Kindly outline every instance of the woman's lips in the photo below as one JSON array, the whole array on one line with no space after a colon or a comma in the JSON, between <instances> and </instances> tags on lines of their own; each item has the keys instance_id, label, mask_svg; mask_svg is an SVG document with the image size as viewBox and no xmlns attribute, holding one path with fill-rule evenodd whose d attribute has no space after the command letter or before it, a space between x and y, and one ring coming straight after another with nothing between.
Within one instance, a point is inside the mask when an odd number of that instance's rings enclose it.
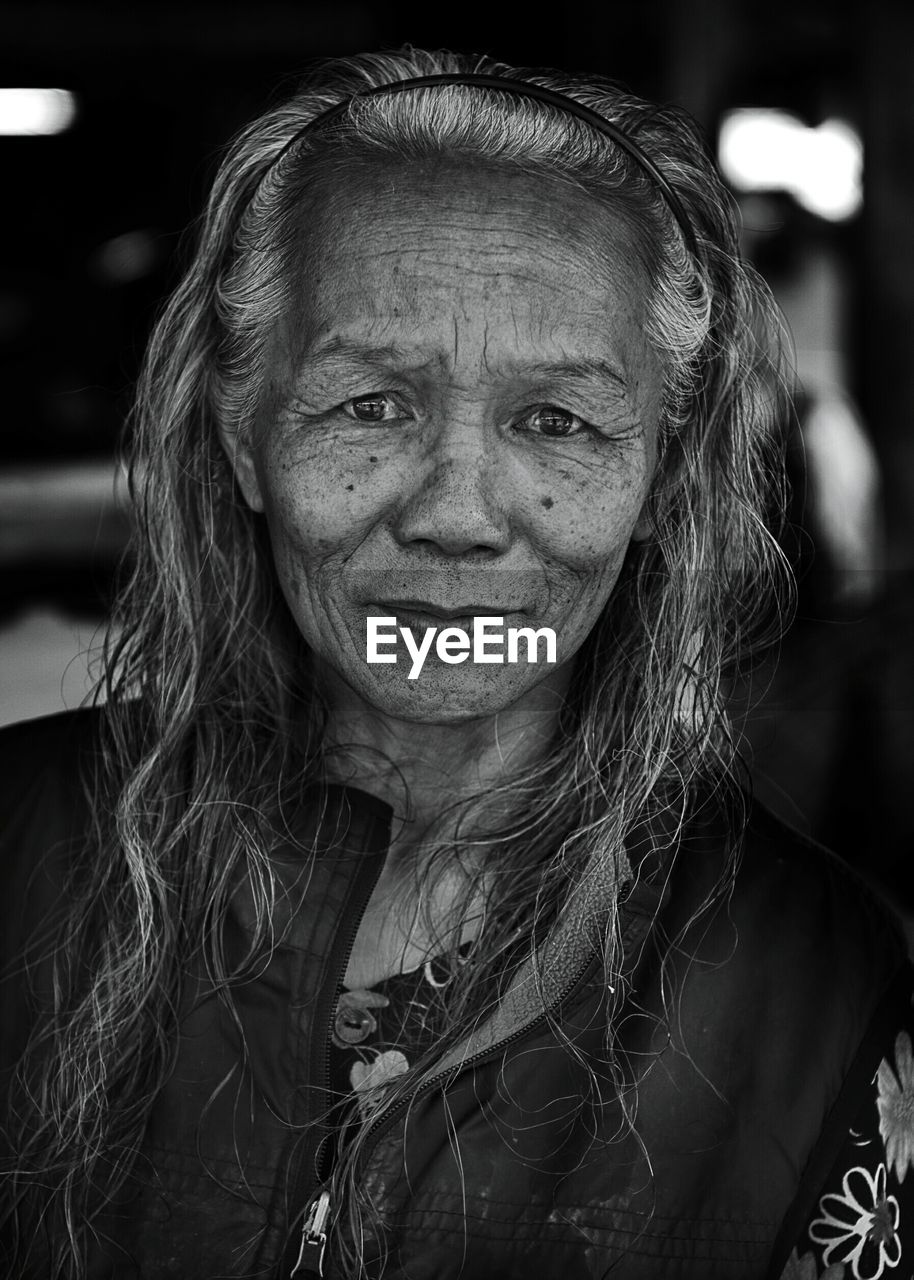
<instances>
[{"instance_id":1,"label":"woman's lips","mask_svg":"<svg viewBox=\"0 0 914 1280\"><path fill-rule=\"evenodd\" d=\"M483 616L499 616L523 611L513 606L494 605L473 603L456 606L447 606L416 599L394 599L380 602L385 607L396 609L403 609L426 613L443 618Z\"/></svg>"},{"instance_id":2,"label":"woman's lips","mask_svg":"<svg viewBox=\"0 0 914 1280\"><path fill-rule=\"evenodd\" d=\"M473 625L473 615L466 616L458 615L445 618L437 615L397 608L392 615L396 617L398 627L407 627L415 634L420 634L431 629L442 631L449 628L457 628L468 634L472 633Z\"/></svg>"},{"instance_id":3,"label":"woman's lips","mask_svg":"<svg viewBox=\"0 0 914 1280\"><path fill-rule=\"evenodd\" d=\"M478 605L468 605L450 608L417 601L380 601L377 607L383 616L396 615L399 624L408 626L413 630L431 628L458 627L465 631L471 631L476 617L507 617L524 611L500 606Z\"/></svg>"}]
</instances>

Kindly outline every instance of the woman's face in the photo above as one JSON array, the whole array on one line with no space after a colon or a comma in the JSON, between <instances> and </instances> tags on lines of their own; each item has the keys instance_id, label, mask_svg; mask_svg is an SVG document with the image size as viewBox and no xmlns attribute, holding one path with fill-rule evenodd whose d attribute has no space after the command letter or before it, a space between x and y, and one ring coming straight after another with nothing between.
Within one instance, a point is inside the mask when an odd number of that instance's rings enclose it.
<instances>
[{"instance_id":1,"label":"woman's face","mask_svg":"<svg viewBox=\"0 0 914 1280\"><path fill-rule=\"evenodd\" d=\"M339 678L374 710L403 720L453 724L493 714L549 689L565 691L574 656L608 601L630 542L648 534L643 508L654 470L663 367L643 336L648 283L624 224L591 198L554 179L457 164L364 163L337 174L321 195L319 217L309 220L304 264L291 313L275 335L267 388L250 447L227 439L246 500L266 515L279 580L295 621L333 687ZM522 641L514 663L447 662L432 644L418 672L398 628L409 627L417 647L429 628L459 627L471 636L474 616L503 617L503 628L550 628L556 636L556 662L548 664L544 639L532 663ZM368 663L368 618L394 618L379 629L399 641L376 649L399 660ZM509 654L495 639L486 652Z\"/></svg>"}]
</instances>

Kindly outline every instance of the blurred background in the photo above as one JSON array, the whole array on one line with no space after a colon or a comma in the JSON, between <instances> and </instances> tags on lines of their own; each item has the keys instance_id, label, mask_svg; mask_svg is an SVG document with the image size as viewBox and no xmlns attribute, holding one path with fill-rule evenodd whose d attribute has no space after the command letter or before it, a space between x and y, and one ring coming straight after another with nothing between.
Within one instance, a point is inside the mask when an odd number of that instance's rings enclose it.
<instances>
[{"instance_id":1,"label":"blurred background","mask_svg":"<svg viewBox=\"0 0 914 1280\"><path fill-rule=\"evenodd\" d=\"M684 105L700 120L743 207L746 251L770 281L791 324L798 377L797 420L784 423L794 483L791 533L785 544L801 575L798 616L778 655L733 689L733 704L760 794L795 825L837 848L911 911L914 903L907 863L914 841L909 791L914 789L914 449L914 6L907 0L606 0L548 7L393 3L190 0L105 4L76 0L8 0L0 5L0 157L5 195L0 222L0 724L77 705L90 687L87 652L103 626L127 532L113 457L151 320L179 271L181 233L199 211L222 145L245 120L291 87L313 58L410 43L492 53L515 63L599 71L643 95Z\"/></svg>"}]
</instances>

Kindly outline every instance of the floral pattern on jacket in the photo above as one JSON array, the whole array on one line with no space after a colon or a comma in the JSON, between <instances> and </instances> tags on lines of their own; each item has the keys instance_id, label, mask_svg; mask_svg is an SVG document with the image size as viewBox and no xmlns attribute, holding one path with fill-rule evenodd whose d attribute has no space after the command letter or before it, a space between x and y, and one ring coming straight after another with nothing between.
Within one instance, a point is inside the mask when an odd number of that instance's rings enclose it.
<instances>
[{"instance_id":1,"label":"floral pattern on jacket","mask_svg":"<svg viewBox=\"0 0 914 1280\"><path fill-rule=\"evenodd\" d=\"M850 1130L801 1238L788 1260L780 1280L911 1280L914 1275L914 1052L912 1048L913 1017L909 1028L896 1032L893 1046L880 1063L854 1126Z\"/></svg>"}]
</instances>

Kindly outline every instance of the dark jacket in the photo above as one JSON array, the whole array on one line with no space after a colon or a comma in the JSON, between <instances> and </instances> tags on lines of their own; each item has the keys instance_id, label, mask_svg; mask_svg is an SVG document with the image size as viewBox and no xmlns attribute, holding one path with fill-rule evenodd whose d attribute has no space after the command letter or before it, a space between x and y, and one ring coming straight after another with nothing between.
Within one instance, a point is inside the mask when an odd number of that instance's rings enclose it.
<instances>
[{"instance_id":1,"label":"dark jacket","mask_svg":"<svg viewBox=\"0 0 914 1280\"><path fill-rule=\"evenodd\" d=\"M613 1068L605 1064L605 981L583 913L550 964L548 997L577 1053L562 1046L520 977L493 1023L442 1062L438 1081L376 1123L363 1166L363 1180L380 1210L385 1232L366 1239L368 1274L392 1280L624 1277L760 1278L777 1276L884 1046L884 1027L911 992L904 947L887 915L847 867L758 811L749 824L732 892L691 920L726 865L726 822L711 803L694 815L672 855L658 852L622 903L620 922L629 992L619 1010ZM325 1108L328 1030L349 946L385 856L390 823L387 806L359 791L333 786L319 833L320 852L307 878L295 844L274 856L286 892L276 910L281 939L259 973L233 991L240 1027L200 974L188 982L176 1065L156 1101L130 1185L102 1218L91 1254L90 1278L287 1276L298 1258L304 1209L315 1201L330 1166L325 1133L315 1119ZM70 859L87 829L87 806L78 778L96 750L97 713L81 711L0 732L0 858L5 949L13 957L57 907ZM4 1069L19 1052L32 1014L21 975L3 984ZM239 890L226 927L226 948L242 952L252 926L250 897ZM305 805L299 844L307 844L318 816ZM335 1272L334 1205L324 1274ZM664 971L665 938L682 940ZM316 1266L321 1244L316 1237L303 1262ZM243 1034L251 1069L241 1071Z\"/></svg>"}]
</instances>

